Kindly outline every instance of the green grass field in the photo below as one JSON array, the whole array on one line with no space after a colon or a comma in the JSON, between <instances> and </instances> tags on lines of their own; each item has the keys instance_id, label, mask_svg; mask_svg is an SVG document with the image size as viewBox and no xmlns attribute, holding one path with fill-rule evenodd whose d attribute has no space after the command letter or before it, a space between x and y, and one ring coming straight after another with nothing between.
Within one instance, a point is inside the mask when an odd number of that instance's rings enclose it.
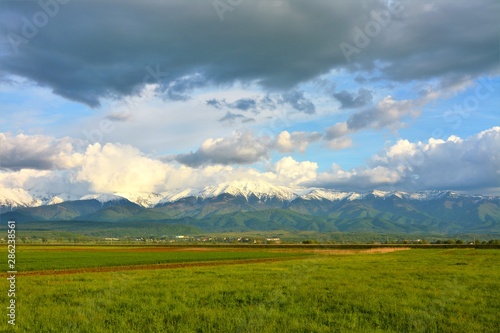
<instances>
[{"instance_id":1,"label":"green grass field","mask_svg":"<svg viewBox=\"0 0 500 333\"><path fill-rule=\"evenodd\" d=\"M300 251L276 252L263 249L201 251L153 252L130 252L104 247L93 247L92 251L77 251L63 248L19 247L18 251L19 271L17 278L16 328L9 327L6 315L0 326L0 331L35 332L289 332L499 332L500 294L500 250L452 249L416 249L386 253L308 252L293 260L253 263L229 264L228 260L297 257ZM151 264L163 260L177 260L206 261L223 260L216 266L199 267L193 266L171 269L145 269L46 275L37 275L33 270L70 267L95 267L105 265ZM5 310L8 303L7 293L2 291L0 298ZM21 267L32 270L31 275L22 275Z\"/></svg>"},{"instance_id":2,"label":"green grass field","mask_svg":"<svg viewBox=\"0 0 500 333\"><path fill-rule=\"evenodd\" d=\"M146 265L205 261L280 258L304 255L302 253L296 252L289 253L285 252L267 251L260 249L247 249L243 250L233 249L226 249L187 247L178 251L179 247L166 246L160 247L149 246L141 247L87 246L20 246L17 251L18 271L52 270L86 268L115 266Z\"/></svg>"}]
</instances>

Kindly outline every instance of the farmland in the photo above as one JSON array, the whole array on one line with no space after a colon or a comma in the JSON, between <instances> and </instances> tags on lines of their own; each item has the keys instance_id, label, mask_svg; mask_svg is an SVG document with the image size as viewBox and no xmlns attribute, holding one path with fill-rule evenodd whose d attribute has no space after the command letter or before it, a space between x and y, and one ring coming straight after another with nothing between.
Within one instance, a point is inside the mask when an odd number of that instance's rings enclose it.
<instances>
[{"instance_id":1,"label":"farmland","mask_svg":"<svg viewBox=\"0 0 500 333\"><path fill-rule=\"evenodd\" d=\"M500 305L500 251L493 249L397 249L370 250L330 249L299 247L293 249L245 247L208 247L46 246L18 246L18 269L16 298L17 314L15 331L22 332L471 332L498 332ZM9 331L5 319L0 325L1 331ZM1 293L2 305L8 302L6 293Z\"/></svg>"}]
</instances>

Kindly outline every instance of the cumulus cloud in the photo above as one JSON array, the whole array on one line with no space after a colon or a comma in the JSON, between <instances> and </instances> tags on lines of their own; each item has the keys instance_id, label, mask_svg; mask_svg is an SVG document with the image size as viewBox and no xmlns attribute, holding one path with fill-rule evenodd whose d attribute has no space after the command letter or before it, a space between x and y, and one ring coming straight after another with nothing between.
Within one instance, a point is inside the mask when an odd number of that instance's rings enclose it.
<instances>
[{"instance_id":1,"label":"cumulus cloud","mask_svg":"<svg viewBox=\"0 0 500 333\"><path fill-rule=\"evenodd\" d=\"M194 167L198 167L202 165L211 164L221 164L225 165L234 164L251 164L269 158L269 152L270 138L257 138L248 132L243 133L235 133L232 137L226 138L206 139L199 149L188 154L176 155L175 160L183 164Z\"/></svg>"},{"instance_id":2,"label":"cumulus cloud","mask_svg":"<svg viewBox=\"0 0 500 333\"><path fill-rule=\"evenodd\" d=\"M263 161L268 160L274 150L282 153L305 152L309 144L319 141L323 135L316 132L293 132L283 131L274 137L266 136L268 135L257 136L249 132L235 132L231 137L211 139L205 140L201 146L196 151L186 154L181 154L164 158L168 161L173 160L191 167L196 167L219 164L221 165L242 164L251 164Z\"/></svg>"},{"instance_id":3,"label":"cumulus cloud","mask_svg":"<svg viewBox=\"0 0 500 333\"><path fill-rule=\"evenodd\" d=\"M329 140L326 140L326 145L329 149L334 150L342 150L350 147L354 145L353 144L352 138L348 137L340 137L338 138L333 139Z\"/></svg>"},{"instance_id":4,"label":"cumulus cloud","mask_svg":"<svg viewBox=\"0 0 500 333\"><path fill-rule=\"evenodd\" d=\"M338 123L330 127L325 130L325 139L328 140L332 140L340 138L350 133L350 131L346 122L342 122L344 123Z\"/></svg>"},{"instance_id":5,"label":"cumulus cloud","mask_svg":"<svg viewBox=\"0 0 500 333\"><path fill-rule=\"evenodd\" d=\"M238 166L268 160L272 152L276 150L282 152L304 151L309 143L315 142L322 136L318 133L294 132L290 133L285 131L274 137L256 136L248 132L241 133L235 132L232 136L225 138L207 139L195 152L168 157L162 160L147 156L138 149L129 145L108 143L104 145L98 143L79 148L82 152L77 152L63 139L56 139L51 137L20 135L16 137L4 134L0 136L2 143L2 170L0 170L0 186L11 188L26 188L55 193L64 192L83 195L88 192L149 192L188 187L196 188L239 179L253 180L257 179L284 184L304 180L306 176L298 176L303 171L311 177L311 164L284 159L268 172L262 172L251 168ZM293 167L299 170L292 172Z\"/></svg>"},{"instance_id":6,"label":"cumulus cloud","mask_svg":"<svg viewBox=\"0 0 500 333\"><path fill-rule=\"evenodd\" d=\"M405 119L415 117L420 113L419 108L429 99L427 96L414 100L395 100L392 96L388 96L377 102L375 107L361 110L350 115L346 122L341 122L325 129L325 140L328 146L334 149L342 149L351 145L351 139L346 136L364 129L375 129L380 130L385 128L393 130L396 130L402 127Z\"/></svg>"},{"instance_id":7,"label":"cumulus cloud","mask_svg":"<svg viewBox=\"0 0 500 333\"><path fill-rule=\"evenodd\" d=\"M349 191L361 191L373 189L404 190L410 191L434 189L441 190L447 189L477 193L500 193L500 127L494 127L466 138L451 135L448 139L431 138L426 141L413 142L402 139L372 157L368 166L345 170L336 163L327 172L318 172L318 164L313 161L298 161L290 156L283 157L273 165L267 165L267 172L237 164L249 164L268 159L273 149L289 152L305 149L306 143L318 141L318 133L282 132L274 138L255 137L249 133L235 133L232 137L206 140L198 150L189 154L174 156L175 160L163 161L145 155L132 146L116 144L91 144L78 156L77 163L45 161L50 169L33 169L33 163L18 162L16 166L27 165L17 170L13 168L0 170L0 186L11 188L26 188L58 193L65 192L83 194L90 192L148 192L190 187L197 188L238 179L261 180L280 185L329 187ZM26 144L33 140L43 141L37 136L29 137L12 137ZM54 145L53 150L61 149L62 155L72 154L73 150L67 150L64 145ZM44 138L49 144L58 140ZM60 157L55 151L51 156ZM64 169L56 167L64 164Z\"/></svg>"},{"instance_id":8,"label":"cumulus cloud","mask_svg":"<svg viewBox=\"0 0 500 333\"><path fill-rule=\"evenodd\" d=\"M291 157L285 157L275 163L273 170L276 175L278 181L285 182L289 183L286 185L297 185L316 179L317 175L318 164L314 162L306 161L299 162L295 160Z\"/></svg>"},{"instance_id":9,"label":"cumulus cloud","mask_svg":"<svg viewBox=\"0 0 500 333\"><path fill-rule=\"evenodd\" d=\"M297 150L302 153L307 149L308 144L315 142L321 139L322 134L315 132L308 133L306 132L296 132L290 133L287 131L282 131L275 139L275 147L279 152L286 153L291 153Z\"/></svg>"},{"instance_id":10,"label":"cumulus cloud","mask_svg":"<svg viewBox=\"0 0 500 333\"><path fill-rule=\"evenodd\" d=\"M386 167L380 166L376 166L372 168L357 168L350 170L343 170L340 165L334 164L331 170L320 174L318 176L314 181L308 183L308 185L330 188L349 191L361 191L373 189L384 189L397 184L401 179L401 175L396 170L392 170Z\"/></svg>"},{"instance_id":11,"label":"cumulus cloud","mask_svg":"<svg viewBox=\"0 0 500 333\"><path fill-rule=\"evenodd\" d=\"M55 139L51 137L40 135L27 135L21 134L14 136L8 133L0 133L0 168L5 168L14 170L27 169L49 170L52 169L67 169L72 168L80 164L82 159L82 155L74 150L74 144L75 140L69 138Z\"/></svg>"},{"instance_id":12,"label":"cumulus cloud","mask_svg":"<svg viewBox=\"0 0 500 333\"><path fill-rule=\"evenodd\" d=\"M427 142L410 143L405 140L400 140L393 146L389 148L385 156L375 156L374 162L399 170L405 176L405 180L414 187L434 189L444 188L470 190L483 188L500 189L500 153L498 149L500 145L500 127L494 127L467 138L463 139L456 136L450 136L447 140L431 139Z\"/></svg>"},{"instance_id":13,"label":"cumulus cloud","mask_svg":"<svg viewBox=\"0 0 500 333\"><path fill-rule=\"evenodd\" d=\"M238 5L237 10L227 11L221 21L211 1L200 0L184 1L117 1L111 0L91 1L75 0L59 7L58 13L33 37L23 32L23 17L30 18L42 9L35 1L8 1L2 4L0 31L4 41L0 64L0 72L23 77L50 88L58 95L96 107L105 97L132 95L146 84L158 84L167 99L182 100L189 98L190 91L210 84L257 83L265 89L287 91L333 69L344 69L350 71L377 69L383 78L398 81L474 77L497 69L499 55L497 17L500 4L495 0L481 0L465 2L399 0L399 10L378 26L378 34L369 36L361 43L355 32L365 31L368 23L377 24L372 14L388 10L387 1L365 0L362 6L352 1L245 1ZM311 106L301 102L300 96L290 96L304 112L312 112ZM358 50L347 58L340 46L344 42Z\"/></svg>"},{"instance_id":14,"label":"cumulus cloud","mask_svg":"<svg viewBox=\"0 0 500 333\"><path fill-rule=\"evenodd\" d=\"M154 192L165 183L168 178L169 168L161 162L147 157L141 154L139 150L133 147L125 145L107 144L102 146L98 143L88 146L83 159L81 167L78 171L76 177L77 181L88 182L94 192Z\"/></svg>"},{"instance_id":15,"label":"cumulus cloud","mask_svg":"<svg viewBox=\"0 0 500 333\"><path fill-rule=\"evenodd\" d=\"M378 102L376 108L373 108L355 113L347 119L347 125L350 131L357 131L364 128L369 128L380 129L384 128L397 129L401 126L403 120L407 117L416 117L419 113L417 107L421 104L417 101L411 100L396 100L390 96L388 96Z\"/></svg>"},{"instance_id":16,"label":"cumulus cloud","mask_svg":"<svg viewBox=\"0 0 500 333\"><path fill-rule=\"evenodd\" d=\"M52 172L48 170L24 169L20 169L22 170L14 171L0 170L0 186L8 188L29 188L29 183L34 179L40 179L49 175Z\"/></svg>"},{"instance_id":17,"label":"cumulus cloud","mask_svg":"<svg viewBox=\"0 0 500 333\"><path fill-rule=\"evenodd\" d=\"M318 175L317 179L309 184L349 190L356 189L366 190L375 188L398 189L408 190L445 189L478 192L486 191L499 193L500 187L500 153L498 149L500 145L500 127L494 127L464 139L452 135L446 140L432 138L425 142L418 142L414 143L407 140L400 140L380 154L373 156L369 166L345 171L336 165L329 171Z\"/></svg>"}]
</instances>

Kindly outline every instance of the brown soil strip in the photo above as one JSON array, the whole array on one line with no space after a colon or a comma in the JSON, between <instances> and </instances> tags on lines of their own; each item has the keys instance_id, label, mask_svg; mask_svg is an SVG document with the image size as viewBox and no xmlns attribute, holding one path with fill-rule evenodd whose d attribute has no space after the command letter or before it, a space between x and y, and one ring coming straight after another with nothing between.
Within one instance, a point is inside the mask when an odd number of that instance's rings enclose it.
<instances>
[{"instance_id":1,"label":"brown soil strip","mask_svg":"<svg viewBox=\"0 0 500 333\"><path fill-rule=\"evenodd\" d=\"M344 249L346 250L340 249L297 249L269 250L273 252L296 253L310 253L328 255L332 255L355 254L370 254L387 253L399 251L410 250L412 249L409 247L394 247L390 248L389 247L385 248L381 248L359 249Z\"/></svg>"},{"instance_id":2,"label":"brown soil strip","mask_svg":"<svg viewBox=\"0 0 500 333\"><path fill-rule=\"evenodd\" d=\"M192 267L204 267L228 265L247 264L273 262L311 258L308 256L300 256L298 257L270 258L252 259L221 260L200 262L167 263L161 264L134 265L116 266L96 267L73 269L50 270L32 271L18 272L16 276L32 276L53 275L74 274L100 272L109 272L141 270L174 269ZM398 251L409 250L412 248L401 248L378 248L355 250L330 250L324 249L298 250L277 250L271 252L293 252L323 254L329 255L342 254L354 254L365 253L369 254L382 253L388 253ZM206 248L193 248L192 251L200 251L206 250ZM168 249L171 251L178 249Z\"/></svg>"},{"instance_id":3,"label":"brown soil strip","mask_svg":"<svg viewBox=\"0 0 500 333\"><path fill-rule=\"evenodd\" d=\"M406 247L395 247L393 248L380 248L362 249L358 250L354 249L350 250L313 250L309 251L315 253L334 254L351 254L366 253L370 254L379 253L387 253L399 251L409 250L412 248Z\"/></svg>"},{"instance_id":4,"label":"brown soil strip","mask_svg":"<svg viewBox=\"0 0 500 333\"><path fill-rule=\"evenodd\" d=\"M48 248L32 249L30 251L49 252L58 252L62 251L67 252L223 252L221 251L227 252L227 249L214 248L202 247L188 247L184 248L180 247L158 247L116 248L109 248L101 247L97 248L89 247L58 247L50 248L46 247ZM236 251L249 251L246 249L233 249ZM232 249L229 249L229 251L233 252ZM260 249L252 249L256 251Z\"/></svg>"},{"instance_id":5,"label":"brown soil strip","mask_svg":"<svg viewBox=\"0 0 500 333\"><path fill-rule=\"evenodd\" d=\"M198 267L217 266L226 265L249 264L258 263L275 262L289 260L303 259L305 257L288 257L284 258L272 258L252 259L222 260L202 262L194 262L172 263L159 264L137 265L117 266L97 267L73 269L50 270L18 272L15 276L32 276L51 275L74 274L86 273L103 272L113 272L122 271L143 270L170 269L193 267Z\"/></svg>"}]
</instances>

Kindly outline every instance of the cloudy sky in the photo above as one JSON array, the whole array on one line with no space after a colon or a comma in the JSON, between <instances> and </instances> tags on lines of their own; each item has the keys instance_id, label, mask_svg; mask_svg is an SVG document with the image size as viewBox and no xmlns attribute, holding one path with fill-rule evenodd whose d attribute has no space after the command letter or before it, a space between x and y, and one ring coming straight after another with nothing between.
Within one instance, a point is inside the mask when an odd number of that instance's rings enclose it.
<instances>
[{"instance_id":1,"label":"cloudy sky","mask_svg":"<svg viewBox=\"0 0 500 333\"><path fill-rule=\"evenodd\" d=\"M500 195L500 79L499 28L500 2L496 0L363 1L303 0L42 0L38 1L0 1L0 186L61 192L149 192L210 185L233 180L261 180L280 185L322 187L361 192L373 189L415 191L440 189L471 193Z\"/></svg>"}]
</instances>

